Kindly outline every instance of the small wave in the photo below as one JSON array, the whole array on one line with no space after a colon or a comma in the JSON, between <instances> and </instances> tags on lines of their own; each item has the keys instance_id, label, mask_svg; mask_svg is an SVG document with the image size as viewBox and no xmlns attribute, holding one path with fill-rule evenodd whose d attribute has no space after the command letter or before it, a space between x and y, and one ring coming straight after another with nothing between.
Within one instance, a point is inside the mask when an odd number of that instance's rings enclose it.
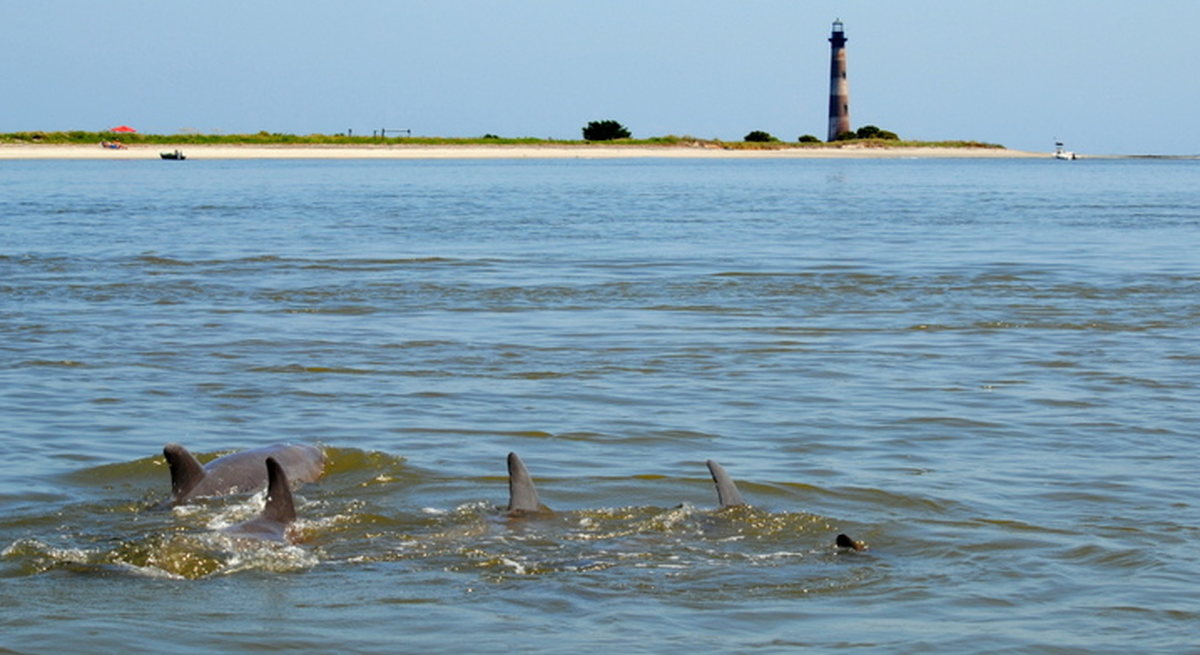
<instances>
[{"instance_id":1,"label":"small wave","mask_svg":"<svg viewBox=\"0 0 1200 655\"><path fill-rule=\"evenodd\" d=\"M247 571L262 571L278 573L285 573L310 569L320 564L320 559L315 553L299 546L269 541L239 539L221 535L219 542L230 554L219 569L210 575L230 575Z\"/></svg>"},{"instance_id":2,"label":"small wave","mask_svg":"<svg viewBox=\"0 0 1200 655\"><path fill-rule=\"evenodd\" d=\"M936 425L945 427L964 428L999 428L1004 426L999 423L975 420L961 417L947 416L916 416L896 420L893 424L900 425Z\"/></svg>"},{"instance_id":3,"label":"small wave","mask_svg":"<svg viewBox=\"0 0 1200 655\"><path fill-rule=\"evenodd\" d=\"M87 367L86 363L76 360L65 359L63 360L28 360L17 364L16 367L28 367L35 368L39 367L60 368L72 368Z\"/></svg>"},{"instance_id":4,"label":"small wave","mask_svg":"<svg viewBox=\"0 0 1200 655\"><path fill-rule=\"evenodd\" d=\"M82 574L100 575L121 574L178 579L192 579L204 577L219 568L216 562L199 550L181 546L180 541L169 536L159 536L150 539L124 541L108 548L57 547L36 539L23 539L9 546L0 555L17 563L17 575L34 575L56 570L64 570Z\"/></svg>"},{"instance_id":5,"label":"small wave","mask_svg":"<svg viewBox=\"0 0 1200 655\"><path fill-rule=\"evenodd\" d=\"M291 268L299 270L332 271L388 270L401 267L435 265L472 265L491 264L491 260L467 260L437 256L398 258L339 258L319 259L286 257L270 254L265 254L225 259L204 259L188 260L151 253L143 253L130 260L134 265L179 268L201 267L215 270L239 271L245 267L265 264L283 268Z\"/></svg>"},{"instance_id":6,"label":"small wave","mask_svg":"<svg viewBox=\"0 0 1200 655\"><path fill-rule=\"evenodd\" d=\"M137 257L133 260L136 264L141 265L172 267L188 267L196 265L196 263L173 258L149 254L144 254Z\"/></svg>"},{"instance_id":7,"label":"small wave","mask_svg":"<svg viewBox=\"0 0 1200 655\"><path fill-rule=\"evenodd\" d=\"M346 367L307 366L298 364L288 364L276 366L254 367L248 370L255 373L313 374L369 375L378 373L378 371Z\"/></svg>"},{"instance_id":8,"label":"small wave","mask_svg":"<svg viewBox=\"0 0 1200 655\"><path fill-rule=\"evenodd\" d=\"M366 486L393 481L404 476L406 457L375 450L366 450L327 446L323 448L327 458L324 477L328 479L337 479L341 485L352 487Z\"/></svg>"}]
</instances>

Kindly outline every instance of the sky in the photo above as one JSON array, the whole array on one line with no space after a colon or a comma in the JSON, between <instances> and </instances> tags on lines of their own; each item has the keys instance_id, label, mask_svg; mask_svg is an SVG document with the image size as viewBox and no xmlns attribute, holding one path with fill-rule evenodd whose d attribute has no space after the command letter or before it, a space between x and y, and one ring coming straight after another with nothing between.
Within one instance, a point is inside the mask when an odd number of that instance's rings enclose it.
<instances>
[{"instance_id":1,"label":"sky","mask_svg":"<svg viewBox=\"0 0 1200 655\"><path fill-rule=\"evenodd\" d=\"M210 132L369 133L382 128L411 130L415 136L578 138L589 120L618 120L640 138L673 134L734 141L757 129L791 141L806 133L825 137L829 84L829 31L835 18L845 23L853 125L873 124L913 140L971 139L1024 150L1049 151L1057 138L1077 152L1099 154L1200 154L1200 131L1193 128L1200 97L1200 0L1006 0L1002 2L947 0L375 0L0 0L4 37L0 42L0 131L101 130L124 123L148 133Z\"/></svg>"}]
</instances>

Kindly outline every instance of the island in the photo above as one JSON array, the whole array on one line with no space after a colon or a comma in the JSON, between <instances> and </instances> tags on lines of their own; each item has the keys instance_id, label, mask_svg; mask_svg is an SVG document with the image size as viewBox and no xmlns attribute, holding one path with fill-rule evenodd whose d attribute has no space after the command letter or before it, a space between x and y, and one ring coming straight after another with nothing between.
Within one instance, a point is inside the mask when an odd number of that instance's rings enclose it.
<instances>
[{"instance_id":1,"label":"island","mask_svg":"<svg viewBox=\"0 0 1200 655\"><path fill-rule=\"evenodd\" d=\"M599 141L522 138L504 138L492 135L465 138L404 136L392 137L313 134L307 135L261 132L253 134L160 134L71 131L63 132L17 132L0 134L0 159L159 159L162 150L185 152L188 159L482 159L521 158L877 158L1006 158L1047 157L1045 153L1011 150L995 144L973 141L909 141L867 138L831 142L727 141L673 135L640 139L627 138Z\"/></svg>"}]
</instances>

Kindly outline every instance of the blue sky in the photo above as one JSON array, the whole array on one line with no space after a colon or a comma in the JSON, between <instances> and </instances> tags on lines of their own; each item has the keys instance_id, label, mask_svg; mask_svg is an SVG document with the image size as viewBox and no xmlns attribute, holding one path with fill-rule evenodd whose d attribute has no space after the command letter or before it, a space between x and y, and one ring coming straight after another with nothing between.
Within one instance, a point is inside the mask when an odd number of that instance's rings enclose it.
<instances>
[{"instance_id":1,"label":"blue sky","mask_svg":"<svg viewBox=\"0 0 1200 655\"><path fill-rule=\"evenodd\" d=\"M215 132L367 133L382 127L412 129L414 134L437 136L521 136L577 138L587 120L616 118L640 137L674 134L735 140L756 129L790 140L807 133L825 135L830 23L840 17L846 26L853 124L875 124L911 139L977 139L1029 150L1050 150L1056 137L1083 153L1200 154L1200 132L1193 128L1199 100L1200 1L1119 2L1106 0L905 1L701 0L344 0L340 2L227 0L0 0L5 36L0 41L0 75L7 89L0 103L0 131L100 129L123 123L154 133Z\"/></svg>"}]
</instances>

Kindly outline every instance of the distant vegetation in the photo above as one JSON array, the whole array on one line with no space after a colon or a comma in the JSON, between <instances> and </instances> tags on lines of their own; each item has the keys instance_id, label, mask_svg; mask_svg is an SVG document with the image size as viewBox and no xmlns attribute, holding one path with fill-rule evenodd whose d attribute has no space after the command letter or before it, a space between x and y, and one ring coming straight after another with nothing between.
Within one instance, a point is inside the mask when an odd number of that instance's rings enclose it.
<instances>
[{"instance_id":1,"label":"distant vegetation","mask_svg":"<svg viewBox=\"0 0 1200 655\"><path fill-rule=\"evenodd\" d=\"M896 133L882 129L873 125L867 125L859 128L857 131L849 131L843 132L835 137L834 141L864 140L869 139L892 141L900 141L899 137Z\"/></svg>"},{"instance_id":2,"label":"distant vegetation","mask_svg":"<svg viewBox=\"0 0 1200 655\"><path fill-rule=\"evenodd\" d=\"M311 145L320 146L477 145L565 145L602 147L607 144L638 146L660 146L732 149L759 149L857 147L876 148L901 147L1004 148L1000 145L975 141L904 141L889 137L860 138L857 133L848 133L848 139L827 144L810 135L805 135L795 142L784 142L767 135L771 140L755 141L748 138L743 141L726 141L685 136L670 135L640 139L621 137L610 140L560 140L529 137L507 138L489 134L479 137L454 138L444 137L395 137L328 135L322 134L298 135L262 131L254 134L184 134L164 135L139 133L121 134L82 131L50 132L28 132L0 133L0 144L62 144L97 145L101 142L118 140L128 145Z\"/></svg>"},{"instance_id":3,"label":"distant vegetation","mask_svg":"<svg viewBox=\"0 0 1200 655\"><path fill-rule=\"evenodd\" d=\"M0 133L0 143L21 144L98 144L103 141L119 141L128 145L144 144L149 145L353 145L357 146L410 144L415 145L529 144L552 143L557 141L532 137L504 138L494 134L486 134L480 137L453 138L435 137L388 137L335 134L318 134L300 135L262 131L250 134L199 134L193 133L168 135L141 133L88 132L82 131L56 132L39 132ZM575 141L565 140L560 143L579 143Z\"/></svg>"},{"instance_id":4,"label":"distant vegetation","mask_svg":"<svg viewBox=\"0 0 1200 655\"><path fill-rule=\"evenodd\" d=\"M747 134L743 139L743 141L750 142L764 143L777 142L780 140L778 139L767 132L758 130L756 130Z\"/></svg>"},{"instance_id":5,"label":"distant vegetation","mask_svg":"<svg viewBox=\"0 0 1200 655\"><path fill-rule=\"evenodd\" d=\"M624 126L614 120L603 120L601 121L592 121L582 128L582 133L584 140L591 141L610 141L620 139L627 139L631 138L631 132Z\"/></svg>"}]
</instances>

